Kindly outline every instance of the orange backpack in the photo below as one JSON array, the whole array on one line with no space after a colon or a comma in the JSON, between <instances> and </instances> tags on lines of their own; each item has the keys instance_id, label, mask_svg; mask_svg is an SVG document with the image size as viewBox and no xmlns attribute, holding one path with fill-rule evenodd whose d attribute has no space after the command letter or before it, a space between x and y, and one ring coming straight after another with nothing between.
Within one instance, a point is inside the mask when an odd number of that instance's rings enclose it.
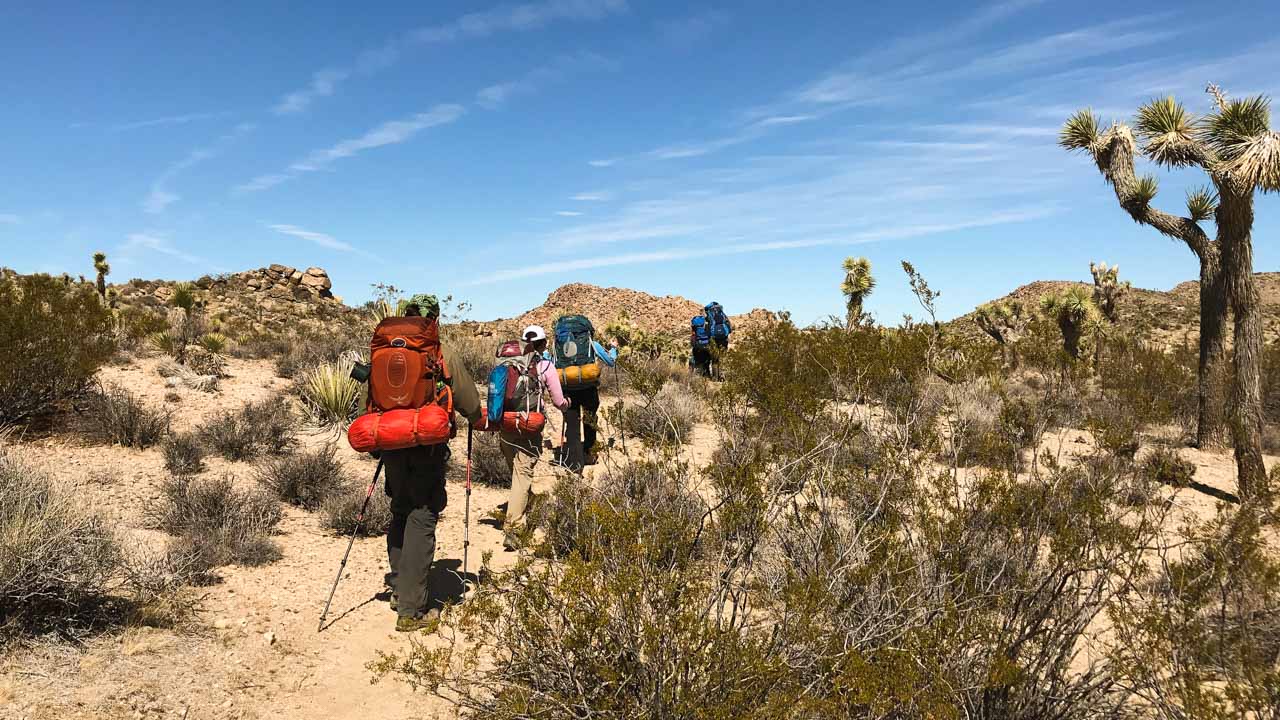
<instances>
[{"instance_id":1,"label":"orange backpack","mask_svg":"<svg viewBox=\"0 0 1280 720\"><path fill-rule=\"evenodd\" d=\"M367 413L355 420L348 429L348 441L355 451L393 450L446 443L454 434L451 378L441 350L437 320L418 317L391 317L379 322L371 342L371 364Z\"/></svg>"}]
</instances>

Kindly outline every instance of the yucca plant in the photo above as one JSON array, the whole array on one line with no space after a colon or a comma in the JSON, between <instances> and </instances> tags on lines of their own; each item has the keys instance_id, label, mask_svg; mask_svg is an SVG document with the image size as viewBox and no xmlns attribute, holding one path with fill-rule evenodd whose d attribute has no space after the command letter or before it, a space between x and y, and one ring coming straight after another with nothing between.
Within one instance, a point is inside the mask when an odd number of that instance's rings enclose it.
<instances>
[{"instance_id":1,"label":"yucca plant","mask_svg":"<svg viewBox=\"0 0 1280 720\"><path fill-rule=\"evenodd\" d=\"M1118 266L1108 267L1107 262L1090 263L1090 269L1094 284L1093 295L1094 303L1105 319L1113 324L1118 321L1118 303L1131 288L1131 284L1127 281L1122 282L1118 280Z\"/></svg>"},{"instance_id":2,"label":"yucca plant","mask_svg":"<svg viewBox=\"0 0 1280 720\"><path fill-rule=\"evenodd\" d=\"M1088 110L1080 111L1066 121L1058 140L1065 149L1089 153L1105 179L1113 186L1119 205L1135 220L1187 245L1200 261L1200 357L1198 375L1199 407L1197 442L1203 448L1222 446L1229 427L1237 464L1240 493L1250 495L1265 491L1267 477L1262 454L1261 370L1262 322L1251 260L1255 193L1280 191L1280 135L1270 128L1269 100L1262 96L1233 100L1212 84L1206 90L1213 98L1213 110L1198 118L1172 97L1153 100L1139 108L1133 129L1119 121L1103 132L1098 116ZM1155 177L1137 177L1134 158L1137 153L1166 168L1198 167L1208 176L1212 186L1188 193L1186 217L1165 212L1152 207L1158 188ZM1225 364L1225 333L1229 314L1234 317L1233 403L1225 403L1226 390L1217 380ZM1212 238L1199 223L1214 217L1216 234ZM1232 418L1228 419L1220 409L1230 406Z\"/></svg>"},{"instance_id":3,"label":"yucca plant","mask_svg":"<svg viewBox=\"0 0 1280 720\"><path fill-rule=\"evenodd\" d=\"M1041 310L1047 317L1058 325L1062 334L1064 351L1077 361L1083 356L1089 333L1097 328L1101 320L1101 316L1088 291L1082 287L1076 286L1061 292L1054 293L1043 296L1040 303Z\"/></svg>"},{"instance_id":4,"label":"yucca plant","mask_svg":"<svg viewBox=\"0 0 1280 720\"><path fill-rule=\"evenodd\" d=\"M229 342L228 338L224 334L216 333L206 333L199 339L198 344L205 349L212 353L219 354L223 353Z\"/></svg>"},{"instance_id":5,"label":"yucca plant","mask_svg":"<svg viewBox=\"0 0 1280 720\"><path fill-rule=\"evenodd\" d=\"M840 289L846 298L846 326L851 329L860 321L863 315L863 303L866 297L870 295L877 283L871 273L871 263L866 257L847 257L843 262L843 268L846 273Z\"/></svg>"},{"instance_id":6,"label":"yucca plant","mask_svg":"<svg viewBox=\"0 0 1280 720\"><path fill-rule=\"evenodd\" d=\"M105 300L107 296L105 278L110 272L110 266L107 262L105 253L99 251L94 253L92 257L94 268L96 272L96 285L97 291L100 297Z\"/></svg>"},{"instance_id":7,"label":"yucca plant","mask_svg":"<svg viewBox=\"0 0 1280 720\"><path fill-rule=\"evenodd\" d=\"M349 376L353 365L352 359L345 358L334 362L321 363L304 372L298 381L298 391L308 409L317 420L325 425L344 426L355 416L359 405L361 386Z\"/></svg>"}]
</instances>

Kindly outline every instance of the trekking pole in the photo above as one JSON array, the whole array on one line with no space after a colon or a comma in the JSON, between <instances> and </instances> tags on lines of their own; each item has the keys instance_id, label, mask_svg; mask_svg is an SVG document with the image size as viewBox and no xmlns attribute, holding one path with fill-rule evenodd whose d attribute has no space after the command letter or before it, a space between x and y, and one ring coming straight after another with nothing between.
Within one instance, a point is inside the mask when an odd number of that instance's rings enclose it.
<instances>
[{"instance_id":1,"label":"trekking pole","mask_svg":"<svg viewBox=\"0 0 1280 720\"><path fill-rule=\"evenodd\" d=\"M348 545L344 554L334 583L329 594L319 622L317 633L322 631L334 595L346 565L356 537L358 534L370 501L383 467L383 461L380 457L373 478L367 489L365 498L359 512L356 517L356 522Z\"/></svg>"},{"instance_id":2,"label":"trekking pole","mask_svg":"<svg viewBox=\"0 0 1280 720\"><path fill-rule=\"evenodd\" d=\"M471 485L472 463L472 447L473 433L472 426L468 423L465 493L464 527L463 550L463 574L464 594L468 580L469 526L470 503L472 490Z\"/></svg>"}]
</instances>

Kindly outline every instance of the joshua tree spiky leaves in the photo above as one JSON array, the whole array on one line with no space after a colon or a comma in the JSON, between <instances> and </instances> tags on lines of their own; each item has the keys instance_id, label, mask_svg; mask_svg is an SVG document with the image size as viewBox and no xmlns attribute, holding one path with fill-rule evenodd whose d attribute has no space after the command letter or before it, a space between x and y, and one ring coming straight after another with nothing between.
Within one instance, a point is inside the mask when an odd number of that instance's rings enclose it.
<instances>
[{"instance_id":1,"label":"joshua tree spiky leaves","mask_svg":"<svg viewBox=\"0 0 1280 720\"><path fill-rule=\"evenodd\" d=\"M1252 269L1253 202L1255 193L1280 191L1280 135L1270 128L1269 101L1262 96L1233 101L1213 84L1207 89L1214 99L1214 110L1198 119L1172 98L1153 100L1139 109L1134 128L1119 122L1102 132L1098 117L1086 109L1067 120L1059 138L1062 147L1089 153L1114 190L1121 207L1135 220L1187 245L1200 261L1201 310L1199 387L1200 403L1198 441L1203 448L1222 444L1223 426L1230 427L1241 495L1253 495L1265 490L1266 474L1261 451L1262 422L1260 365L1262 333L1259 300ZM1134 169L1134 155L1139 152L1159 165L1171 168L1198 167L1206 173L1213 187L1191 192L1187 198L1187 216L1181 217L1151 207L1159 187L1153 177L1138 178ZM1225 355L1224 336L1228 311L1234 315L1233 396L1230 422L1226 422L1221 409L1225 405L1217 378ZM1213 217L1217 236L1211 239L1199 223Z\"/></svg>"},{"instance_id":2,"label":"joshua tree spiky leaves","mask_svg":"<svg viewBox=\"0 0 1280 720\"><path fill-rule=\"evenodd\" d=\"M110 266L107 262L105 253L99 251L94 253L92 257L94 268L97 274L96 279L96 286L99 296L104 299L106 298L106 287L105 278L110 272Z\"/></svg>"},{"instance_id":3,"label":"joshua tree spiky leaves","mask_svg":"<svg viewBox=\"0 0 1280 720\"><path fill-rule=\"evenodd\" d=\"M1128 281L1120 282L1118 278L1119 266L1109 267L1106 262L1096 263L1090 263L1090 270L1094 281L1093 297L1094 303L1105 319L1114 324L1118 321L1118 307L1120 299L1130 290L1131 285Z\"/></svg>"},{"instance_id":4,"label":"joshua tree spiky leaves","mask_svg":"<svg viewBox=\"0 0 1280 720\"><path fill-rule=\"evenodd\" d=\"M841 285L841 289L846 298L846 326L851 328L858 323L862 316L863 301L873 290L876 282L871 273L871 262L865 257L847 257L843 262L845 277Z\"/></svg>"},{"instance_id":5,"label":"joshua tree spiky leaves","mask_svg":"<svg viewBox=\"0 0 1280 720\"><path fill-rule=\"evenodd\" d=\"M1008 302L1002 301L989 302L978 307L974 317L975 323L1001 346L1001 351L1005 360L1016 362L1016 357L1013 353L1013 346L1021 337L1031 319L1031 314L1019 300L1013 300Z\"/></svg>"},{"instance_id":6,"label":"joshua tree spiky leaves","mask_svg":"<svg viewBox=\"0 0 1280 720\"><path fill-rule=\"evenodd\" d=\"M1100 324L1102 316L1090 296L1089 292L1082 287L1077 286L1063 291L1042 296L1040 304L1041 311L1058 325L1062 334L1064 351L1073 358L1078 360L1085 355L1089 334Z\"/></svg>"}]
</instances>

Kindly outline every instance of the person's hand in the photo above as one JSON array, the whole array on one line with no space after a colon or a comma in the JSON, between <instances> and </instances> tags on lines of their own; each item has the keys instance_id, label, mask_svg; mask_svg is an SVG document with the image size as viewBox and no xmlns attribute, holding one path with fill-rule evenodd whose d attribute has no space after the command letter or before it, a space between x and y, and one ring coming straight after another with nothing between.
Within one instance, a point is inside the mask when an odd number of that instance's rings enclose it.
<instances>
[{"instance_id":1,"label":"person's hand","mask_svg":"<svg viewBox=\"0 0 1280 720\"><path fill-rule=\"evenodd\" d=\"M612 349L618 349L618 342L616 338L611 338L609 342L609 347Z\"/></svg>"}]
</instances>

